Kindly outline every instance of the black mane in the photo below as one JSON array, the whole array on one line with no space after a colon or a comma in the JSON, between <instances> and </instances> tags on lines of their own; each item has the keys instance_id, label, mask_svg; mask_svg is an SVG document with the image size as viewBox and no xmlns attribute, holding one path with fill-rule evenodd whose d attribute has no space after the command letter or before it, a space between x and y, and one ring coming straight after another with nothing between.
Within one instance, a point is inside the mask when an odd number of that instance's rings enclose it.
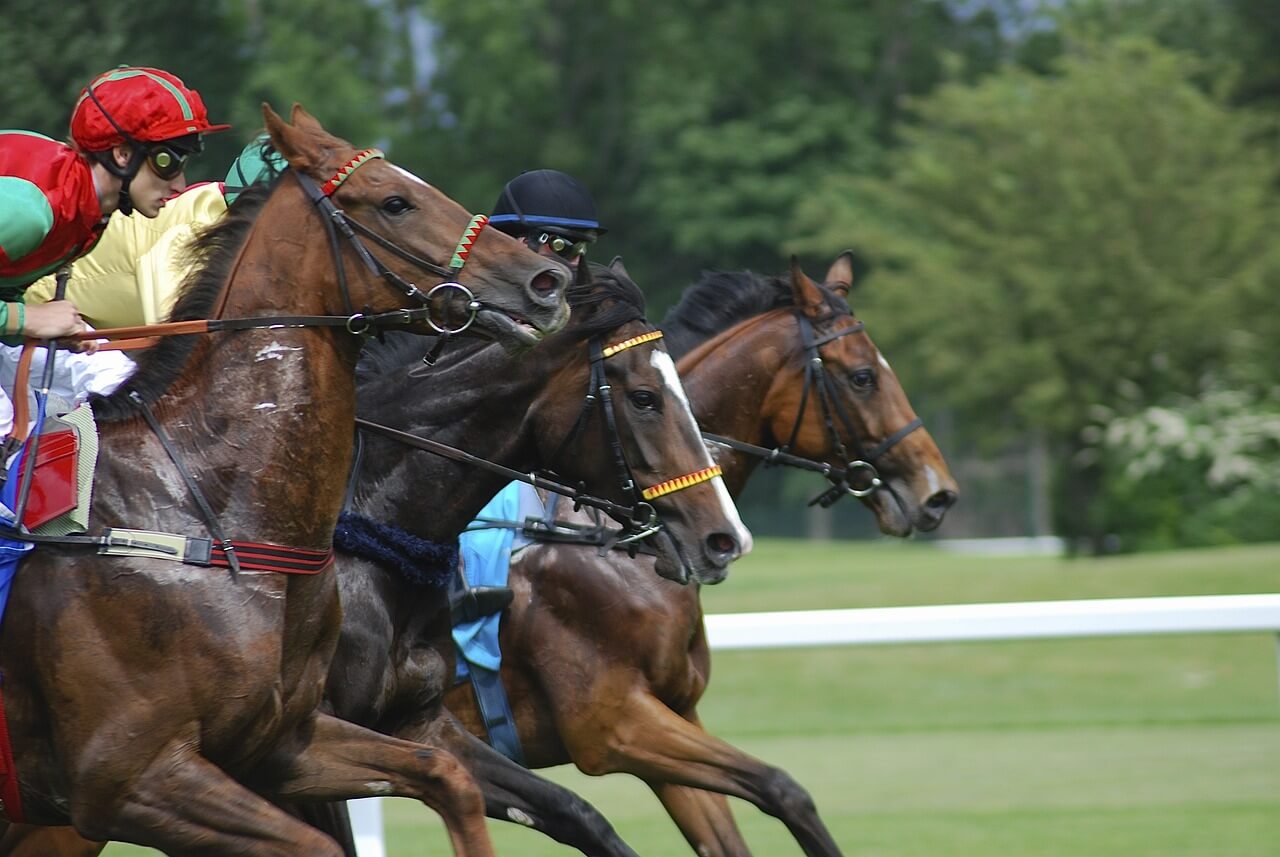
<instances>
[{"instance_id":1,"label":"black mane","mask_svg":"<svg viewBox=\"0 0 1280 857\"><path fill-rule=\"evenodd\" d=\"M795 305L789 276L765 277L749 271L734 272L704 272L702 279L686 289L680 300L666 315L659 326L664 332L667 349L676 361L701 343L739 323L773 309ZM823 292L829 307L838 314L848 314L848 307L838 296L824 288Z\"/></svg>"},{"instance_id":2,"label":"black mane","mask_svg":"<svg viewBox=\"0 0 1280 857\"><path fill-rule=\"evenodd\" d=\"M169 321L195 320L208 318L230 272L231 266L271 192L271 186L256 186L241 193L225 216L197 233L188 250L195 267L185 280ZM90 397L95 417L100 423L125 419L138 415L132 397L135 392L147 404L155 402L183 372L199 335L167 336L139 356L136 371L111 395Z\"/></svg>"}]
</instances>

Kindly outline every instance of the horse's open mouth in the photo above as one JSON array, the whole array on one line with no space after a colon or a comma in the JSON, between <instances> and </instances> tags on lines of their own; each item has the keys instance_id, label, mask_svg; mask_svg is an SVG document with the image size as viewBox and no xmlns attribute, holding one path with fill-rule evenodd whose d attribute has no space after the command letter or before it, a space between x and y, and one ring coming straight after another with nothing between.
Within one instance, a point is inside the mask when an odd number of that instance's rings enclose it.
<instances>
[{"instance_id":1,"label":"horse's open mouth","mask_svg":"<svg viewBox=\"0 0 1280 857\"><path fill-rule=\"evenodd\" d=\"M494 339L505 347L517 349L531 347L541 341L546 334L531 322L521 316L494 309L485 308L478 311L476 318L476 325L491 335Z\"/></svg>"}]
</instances>

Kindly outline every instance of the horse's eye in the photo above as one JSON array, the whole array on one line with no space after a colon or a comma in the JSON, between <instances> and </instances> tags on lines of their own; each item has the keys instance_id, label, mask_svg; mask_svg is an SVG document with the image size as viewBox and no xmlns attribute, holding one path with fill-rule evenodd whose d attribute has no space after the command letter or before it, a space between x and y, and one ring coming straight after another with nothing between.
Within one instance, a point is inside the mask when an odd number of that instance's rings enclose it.
<instances>
[{"instance_id":1,"label":"horse's eye","mask_svg":"<svg viewBox=\"0 0 1280 857\"><path fill-rule=\"evenodd\" d=\"M391 196L382 201L381 206L382 210L387 213L393 215L399 215L413 209L413 205L403 198L399 196Z\"/></svg>"},{"instance_id":2,"label":"horse's eye","mask_svg":"<svg viewBox=\"0 0 1280 857\"><path fill-rule=\"evenodd\" d=\"M866 389L875 385L875 373L869 369L863 369L852 372L851 379L854 386L860 389Z\"/></svg>"},{"instance_id":3,"label":"horse's eye","mask_svg":"<svg viewBox=\"0 0 1280 857\"><path fill-rule=\"evenodd\" d=\"M658 397L652 392L648 390L635 390L630 395L630 399L635 406L642 409L654 409L658 403Z\"/></svg>"}]
</instances>

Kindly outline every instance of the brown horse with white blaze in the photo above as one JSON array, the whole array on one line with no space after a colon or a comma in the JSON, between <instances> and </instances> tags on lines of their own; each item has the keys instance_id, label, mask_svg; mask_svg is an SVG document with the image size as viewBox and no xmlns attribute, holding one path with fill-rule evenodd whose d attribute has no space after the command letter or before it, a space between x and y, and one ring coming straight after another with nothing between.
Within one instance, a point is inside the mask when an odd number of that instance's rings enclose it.
<instances>
[{"instance_id":1,"label":"brown horse with white blaze","mask_svg":"<svg viewBox=\"0 0 1280 857\"><path fill-rule=\"evenodd\" d=\"M514 557L510 575L516 599L501 619L502 673L527 763L533 768L572 762L589 775L626 771L647 782L696 852L703 857L743 857L750 852L730 813L726 794L748 801L786 824L807 856L834 857L841 852L820 819L809 795L785 772L752 757L704 730L696 709L710 678L710 658L697 586L680 587L654 577L649 559L614 551L603 557L589 545L544 544L527 547ZM700 426L741 446L719 446L718 459L732 494L740 492L753 469L776 448L786 447L775 459L806 460L811 470L826 465L832 500L853 492L875 513L883 532L898 536L938 527L958 492L938 448L920 424L892 370L845 303L854 272L846 254L830 268L825 287L814 283L794 265L790 278L767 279L748 274L719 274L690 289L662 325ZM446 704L477 736L485 733L471 687L458 685L446 696Z\"/></svg>"},{"instance_id":2,"label":"brown horse with white blaze","mask_svg":"<svg viewBox=\"0 0 1280 857\"><path fill-rule=\"evenodd\" d=\"M86 838L127 841L183 855L340 855L338 845L270 803L396 794L419 798L442 814L457 854L490 855L481 794L452 755L371 732L318 712L323 684L342 619L330 548L348 471L354 422L354 370L361 340L350 332L368 323L428 330L423 319L442 319L413 280L452 280L460 267L427 262L462 255L466 287L444 289L446 299L470 291L466 313L482 331L516 348L531 344L566 321L566 269L494 230L485 230L446 195L367 150L357 151L295 106L291 125L265 107L267 131L291 168L270 190L248 191L197 246L206 262L180 298L173 318L291 316L353 318L325 326L275 327L168 340L143 355L133 378L113 396L93 402L102 440L90 531L133 526L199 539L215 529L212 555L233 570L141 556L98 556L83 546L49 545L33 550L15 578L0 641L0 664L20 801L6 801L4 818L40 825L72 825ZM313 573L283 573L281 564L254 561L254 551L283 554ZM190 485L198 486L208 513L199 513Z\"/></svg>"}]
</instances>

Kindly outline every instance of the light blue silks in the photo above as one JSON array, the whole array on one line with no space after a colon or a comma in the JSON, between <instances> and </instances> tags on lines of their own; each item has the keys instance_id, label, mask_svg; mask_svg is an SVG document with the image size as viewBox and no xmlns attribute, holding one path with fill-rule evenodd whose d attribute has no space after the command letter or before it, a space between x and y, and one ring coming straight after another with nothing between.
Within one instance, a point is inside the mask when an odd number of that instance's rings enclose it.
<instances>
[{"instance_id":1,"label":"light blue silks","mask_svg":"<svg viewBox=\"0 0 1280 857\"><path fill-rule=\"evenodd\" d=\"M523 522L526 517L543 513L542 502L534 488L524 483L511 482L495 495L459 538L463 572L468 586L507 586L511 553L530 543L529 539L512 526L499 526L490 522ZM502 660L498 639L501 613L454 626L453 637L462 655L458 662L457 675L460 680L469 674L467 662L495 671L499 669Z\"/></svg>"}]
</instances>

